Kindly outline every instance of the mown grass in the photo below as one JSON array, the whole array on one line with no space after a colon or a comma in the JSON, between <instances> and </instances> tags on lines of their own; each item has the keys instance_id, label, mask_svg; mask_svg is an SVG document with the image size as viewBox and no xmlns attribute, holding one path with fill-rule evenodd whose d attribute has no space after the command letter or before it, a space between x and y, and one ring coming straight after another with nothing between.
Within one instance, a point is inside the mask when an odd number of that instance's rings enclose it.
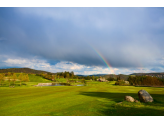
<instances>
[{"instance_id":1,"label":"mown grass","mask_svg":"<svg viewBox=\"0 0 164 123\"><path fill-rule=\"evenodd\" d=\"M87 86L52 86L44 87L24 86L20 87L18 86L14 88L4 87L0 87L0 116L164 116L164 88L146 87L122 86L118 86L114 85L114 82L87 82ZM124 101L124 97L127 95L131 96L139 100L137 92L142 89L147 91L151 94L154 99L154 103L143 103L141 102L137 103L133 103ZM123 101L123 103L119 104L117 103Z\"/></svg>"}]
</instances>

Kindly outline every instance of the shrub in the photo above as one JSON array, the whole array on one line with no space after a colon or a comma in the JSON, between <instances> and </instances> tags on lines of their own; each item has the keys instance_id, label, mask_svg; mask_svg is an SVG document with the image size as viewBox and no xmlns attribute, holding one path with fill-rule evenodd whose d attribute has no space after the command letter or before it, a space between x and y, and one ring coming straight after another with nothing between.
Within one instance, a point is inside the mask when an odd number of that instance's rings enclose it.
<instances>
[{"instance_id":1,"label":"shrub","mask_svg":"<svg viewBox=\"0 0 164 123\"><path fill-rule=\"evenodd\" d=\"M106 80L111 81L115 81L117 79L112 78L114 77L110 77Z\"/></svg>"},{"instance_id":2,"label":"shrub","mask_svg":"<svg viewBox=\"0 0 164 123\"><path fill-rule=\"evenodd\" d=\"M118 80L116 83L115 81L115 85L119 85L119 84Z\"/></svg>"},{"instance_id":3,"label":"shrub","mask_svg":"<svg viewBox=\"0 0 164 123\"><path fill-rule=\"evenodd\" d=\"M119 81L115 82L115 85L124 85L125 86L130 84L127 83L123 80L118 80Z\"/></svg>"},{"instance_id":4,"label":"shrub","mask_svg":"<svg viewBox=\"0 0 164 123\"><path fill-rule=\"evenodd\" d=\"M84 80L83 78L81 82L82 82L85 86L86 84L85 78Z\"/></svg>"}]
</instances>

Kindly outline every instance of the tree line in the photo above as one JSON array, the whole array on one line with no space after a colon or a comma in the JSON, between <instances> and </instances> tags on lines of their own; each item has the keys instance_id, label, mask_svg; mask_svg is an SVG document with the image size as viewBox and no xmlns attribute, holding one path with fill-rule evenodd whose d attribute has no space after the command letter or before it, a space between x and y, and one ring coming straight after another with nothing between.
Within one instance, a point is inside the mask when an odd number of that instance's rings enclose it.
<instances>
[{"instance_id":1,"label":"tree line","mask_svg":"<svg viewBox=\"0 0 164 123\"><path fill-rule=\"evenodd\" d=\"M36 74L37 76L41 76L46 79L53 81L57 80L55 79L66 78L70 78L74 79L78 78L75 76L73 70L72 72L68 72L66 71L64 72L59 72L55 74L47 73Z\"/></svg>"},{"instance_id":2,"label":"tree line","mask_svg":"<svg viewBox=\"0 0 164 123\"><path fill-rule=\"evenodd\" d=\"M0 86L3 86L4 83L5 85L8 81L8 83L10 87L12 81L13 82L15 87L15 82L18 81L20 82L20 87L23 81L24 82L28 82L29 81L29 77L28 74L26 74L20 73L18 77L16 74L17 73L12 73L10 72L6 73L0 73Z\"/></svg>"},{"instance_id":3,"label":"tree line","mask_svg":"<svg viewBox=\"0 0 164 123\"><path fill-rule=\"evenodd\" d=\"M78 79L82 79L79 81L85 84L83 85L86 85L86 82L84 77L80 77L75 75L74 74L73 70L72 72L68 72L67 71L63 72L59 72L54 75L55 74L40 73L42 74L37 74L35 75L40 76L46 79L56 82L60 82L61 81L57 79L65 78L67 83L74 83L79 82Z\"/></svg>"},{"instance_id":4,"label":"tree line","mask_svg":"<svg viewBox=\"0 0 164 123\"><path fill-rule=\"evenodd\" d=\"M144 76L138 76L132 77L134 76L129 76L128 80L130 85L137 85L152 86L163 86L164 84L164 79L156 78L158 77Z\"/></svg>"},{"instance_id":5,"label":"tree line","mask_svg":"<svg viewBox=\"0 0 164 123\"><path fill-rule=\"evenodd\" d=\"M95 80L95 81L100 77L96 76L80 76L74 75L74 74L73 70L72 72L64 71L66 72L59 72L55 74L51 74L47 73L36 74L37 76L41 76L46 79L53 81L56 81L54 80L62 78L71 79L78 79L91 80Z\"/></svg>"}]
</instances>

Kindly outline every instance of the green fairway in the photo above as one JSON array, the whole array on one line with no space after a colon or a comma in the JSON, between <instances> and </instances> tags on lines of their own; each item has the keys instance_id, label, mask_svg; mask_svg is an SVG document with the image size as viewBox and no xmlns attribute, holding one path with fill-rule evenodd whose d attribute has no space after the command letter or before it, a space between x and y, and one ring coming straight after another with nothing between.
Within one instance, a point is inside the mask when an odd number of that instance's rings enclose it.
<instances>
[{"instance_id":1,"label":"green fairway","mask_svg":"<svg viewBox=\"0 0 164 123\"><path fill-rule=\"evenodd\" d=\"M164 88L146 87L122 86L118 86L114 85L114 82L88 82L86 86L51 86L39 87L29 86L33 82L28 82L28 86L18 86L14 88L4 87L0 87L0 116L125 116L132 116L130 115L137 116L135 115L144 116L152 116L150 115L164 116ZM137 103L125 102L125 101L121 104L117 104L118 102L122 102L127 94L128 95L133 97L139 101L137 92L142 89L148 91L154 99L154 103Z\"/></svg>"}]
</instances>

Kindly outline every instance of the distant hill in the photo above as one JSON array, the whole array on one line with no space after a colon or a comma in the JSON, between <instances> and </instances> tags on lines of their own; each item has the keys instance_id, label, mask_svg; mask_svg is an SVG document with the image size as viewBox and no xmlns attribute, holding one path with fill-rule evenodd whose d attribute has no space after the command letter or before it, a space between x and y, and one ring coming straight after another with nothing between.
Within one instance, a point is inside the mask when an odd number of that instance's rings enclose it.
<instances>
[{"instance_id":1,"label":"distant hill","mask_svg":"<svg viewBox=\"0 0 164 123\"><path fill-rule=\"evenodd\" d=\"M149 76L161 78L163 79L164 77L164 72L159 72L161 73L134 73L129 75L143 76Z\"/></svg>"},{"instance_id":2,"label":"distant hill","mask_svg":"<svg viewBox=\"0 0 164 123\"><path fill-rule=\"evenodd\" d=\"M120 79L127 80L129 76L129 75L120 74L118 75L112 74L108 74L103 76L104 77L107 79L107 78L111 78L118 79L116 78L120 77Z\"/></svg>"},{"instance_id":3,"label":"distant hill","mask_svg":"<svg viewBox=\"0 0 164 123\"><path fill-rule=\"evenodd\" d=\"M105 78L106 79L111 78L118 79L116 78L120 77L120 79L125 80L127 80L129 76L148 76L160 78L164 79L164 73L132 73L134 74L127 75L121 74L117 75L113 74L95 74L94 76L98 76L98 77L101 76ZM78 75L79 76L88 76L88 75ZM90 76L92 76L94 75L89 75Z\"/></svg>"},{"instance_id":4,"label":"distant hill","mask_svg":"<svg viewBox=\"0 0 164 123\"><path fill-rule=\"evenodd\" d=\"M6 69L0 69L0 73L6 73L10 72L19 73L23 72L21 73L27 73L30 74L28 73L35 74L39 74L43 73L56 74L54 73L53 73L45 71L40 70L36 70L29 68L8 68Z\"/></svg>"},{"instance_id":5,"label":"distant hill","mask_svg":"<svg viewBox=\"0 0 164 123\"><path fill-rule=\"evenodd\" d=\"M100 76L109 75L107 74L95 74L91 75L75 75L78 76Z\"/></svg>"},{"instance_id":6,"label":"distant hill","mask_svg":"<svg viewBox=\"0 0 164 123\"><path fill-rule=\"evenodd\" d=\"M161 73L133 73L129 75L164 75L164 72L159 72Z\"/></svg>"},{"instance_id":7,"label":"distant hill","mask_svg":"<svg viewBox=\"0 0 164 123\"><path fill-rule=\"evenodd\" d=\"M87 75L75 75L77 76L81 76L79 77L84 76L89 76Z\"/></svg>"},{"instance_id":8,"label":"distant hill","mask_svg":"<svg viewBox=\"0 0 164 123\"><path fill-rule=\"evenodd\" d=\"M127 80L129 76L130 75L118 74L120 75L110 74L94 74L92 75L76 75L78 76L82 76L86 77L87 76L96 76L100 77L100 76L105 78L106 79L111 78L109 77L116 79L119 77L121 78L119 79Z\"/></svg>"}]
</instances>

